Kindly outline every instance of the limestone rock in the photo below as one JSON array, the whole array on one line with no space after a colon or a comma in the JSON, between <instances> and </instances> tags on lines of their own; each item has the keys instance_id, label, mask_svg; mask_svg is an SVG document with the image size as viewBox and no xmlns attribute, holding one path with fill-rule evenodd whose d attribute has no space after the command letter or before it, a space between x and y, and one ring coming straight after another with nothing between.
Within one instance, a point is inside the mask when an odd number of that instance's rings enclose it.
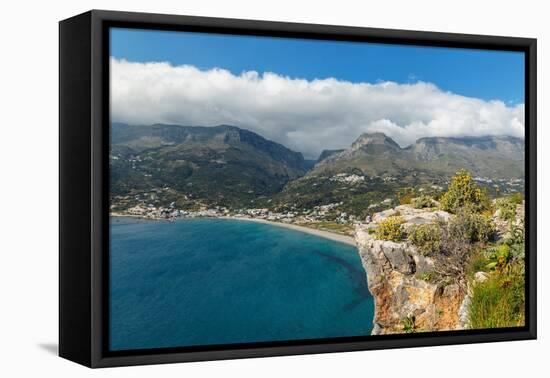
<instances>
[{"instance_id":1,"label":"limestone rock","mask_svg":"<svg viewBox=\"0 0 550 378\"><path fill-rule=\"evenodd\" d=\"M372 220L374 222L379 222L391 216L393 216L397 215L397 211L393 209L389 209L375 214L373 215Z\"/></svg>"},{"instance_id":2,"label":"limestone rock","mask_svg":"<svg viewBox=\"0 0 550 378\"><path fill-rule=\"evenodd\" d=\"M464 329L468 328L468 315L469 307L471 302L471 298L469 294L465 295L467 296L464 296L463 300L460 305L458 313L459 313L459 321L456 328L459 329Z\"/></svg>"},{"instance_id":3,"label":"limestone rock","mask_svg":"<svg viewBox=\"0 0 550 378\"><path fill-rule=\"evenodd\" d=\"M434 260L419 253L415 247L406 241L396 242L376 239L373 233L368 231L377 227L379 222L390 216L399 215L404 219L404 228L419 224L427 224L442 221L448 221L451 217L450 213L428 209L416 209L409 205L401 205L393 209L374 214L369 224L360 224L356 226L355 237L362 263L366 272L369 289L375 299L375 314L372 334L403 333L404 319L413 319L416 331L428 331L448 329L456 329L459 325L459 308L464 296L458 285L443 286L419 278L422 274L435 271Z\"/></svg>"},{"instance_id":4,"label":"limestone rock","mask_svg":"<svg viewBox=\"0 0 550 378\"><path fill-rule=\"evenodd\" d=\"M489 277L487 273L479 271L474 274L474 281L478 283L481 283L486 281Z\"/></svg>"}]
</instances>

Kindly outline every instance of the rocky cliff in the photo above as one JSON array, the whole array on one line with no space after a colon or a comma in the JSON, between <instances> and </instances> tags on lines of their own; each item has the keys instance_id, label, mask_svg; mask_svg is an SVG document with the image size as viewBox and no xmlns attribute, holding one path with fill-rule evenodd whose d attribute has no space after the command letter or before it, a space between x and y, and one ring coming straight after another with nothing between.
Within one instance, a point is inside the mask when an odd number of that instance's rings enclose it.
<instances>
[{"instance_id":1,"label":"rocky cliff","mask_svg":"<svg viewBox=\"0 0 550 378\"><path fill-rule=\"evenodd\" d=\"M448 221L451 216L448 212L413 208L409 205L403 205L376 214L366 223L357 226L355 236L360 256L367 275L369 288L375 300L375 310L373 335L395 333L460 329L465 326L459 313L465 297L465 291L456 283L434 283L427 279L437 268L433 259L423 255L412 245L408 241L396 242L376 239L373 232L378 227L378 223L390 216L399 215L404 222L401 226L405 229L420 224L427 224L439 221Z\"/></svg>"}]
</instances>

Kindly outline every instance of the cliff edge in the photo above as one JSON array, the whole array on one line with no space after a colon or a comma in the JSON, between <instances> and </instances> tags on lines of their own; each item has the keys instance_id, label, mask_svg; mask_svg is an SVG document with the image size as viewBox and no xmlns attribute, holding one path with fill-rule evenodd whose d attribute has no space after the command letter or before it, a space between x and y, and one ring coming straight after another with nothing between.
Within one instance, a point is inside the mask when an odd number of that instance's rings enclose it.
<instances>
[{"instance_id":1,"label":"cliff edge","mask_svg":"<svg viewBox=\"0 0 550 378\"><path fill-rule=\"evenodd\" d=\"M461 320L460 311L467 292L460 283L434 282L430 280L434 272L438 270L437 261L419 252L417 248L408 241L378 240L374 232L381 222L391 217L399 216L403 222L401 225L405 230L418 225L449 221L452 216L450 213L433 209L416 209L409 205L403 205L375 214L367 222L356 227L355 237L362 263L367 274L368 286L375 300L375 311L372 335L411 332L463 329L465 325Z\"/></svg>"}]
</instances>

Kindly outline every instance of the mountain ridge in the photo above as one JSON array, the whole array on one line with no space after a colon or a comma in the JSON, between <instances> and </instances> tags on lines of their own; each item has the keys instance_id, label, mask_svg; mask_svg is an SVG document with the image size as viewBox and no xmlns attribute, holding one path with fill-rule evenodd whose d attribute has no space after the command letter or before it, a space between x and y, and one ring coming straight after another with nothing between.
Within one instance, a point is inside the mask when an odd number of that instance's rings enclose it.
<instances>
[{"instance_id":1,"label":"mountain ridge","mask_svg":"<svg viewBox=\"0 0 550 378\"><path fill-rule=\"evenodd\" d=\"M124 207L145 201L145 196L162 199L159 203L176 205L183 209L214 205L235 208L271 207L276 208L306 208L344 201L347 212L361 214L370 206L388 198L395 198L407 188L420 188L445 187L448 179L460 169L468 169L474 176L508 180L502 190L513 190L514 179L522 179L524 172L524 144L523 139L507 136L463 137L425 137L406 147L401 147L390 137L382 133L362 133L348 148L341 150L324 150L317 160L305 160L302 154L245 129L230 125L206 126L187 126L160 124L145 126L133 126L114 122L111 128L110 171L111 198L117 198L116 203Z\"/></svg>"},{"instance_id":2,"label":"mountain ridge","mask_svg":"<svg viewBox=\"0 0 550 378\"><path fill-rule=\"evenodd\" d=\"M415 143L402 148L390 137L381 132L376 133L364 133L353 142L350 147L339 153L333 154L319 162L309 174L316 175L328 170L339 171L351 168L357 168L369 175L396 174L400 170L432 171L438 174L453 175L459 168L465 168L477 175L499 178L518 178L524 175L524 140L518 137L506 136L425 137L417 139Z\"/></svg>"},{"instance_id":3,"label":"mountain ridge","mask_svg":"<svg viewBox=\"0 0 550 378\"><path fill-rule=\"evenodd\" d=\"M157 124L149 126L133 126L113 122L111 129L111 192L115 195L127 195L166 186L185 196L233 206L254 200L258 197L273 195L282 189L286 183L305 174L307 164L301 153L293 151L278 143L266 139L256 133L230 125L221 125L212 127Z\"/></svg>"}]
</instances>

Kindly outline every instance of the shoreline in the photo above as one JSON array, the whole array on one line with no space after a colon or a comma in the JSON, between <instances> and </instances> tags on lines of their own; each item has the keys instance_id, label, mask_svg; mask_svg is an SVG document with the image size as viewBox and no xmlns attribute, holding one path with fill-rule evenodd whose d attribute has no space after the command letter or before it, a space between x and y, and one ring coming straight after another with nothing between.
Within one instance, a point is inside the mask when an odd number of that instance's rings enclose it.
<instances>
[{"instance_id":1,"label":"shoreline","mask_svg":"<svg viewBox=\"0 0 550 378\"><path fill-rule=\"evenodd\" d=\"M331 232L312 228L295 224L278 222L255 218L236 217L228 216L224 216L222 217L217 217L220 219L225 219L247 221L266 224L272 225L301 232L309 234L327 239L345 244L356 247L356 243L353 237Z\"/></svg>"},{"instance_id":2,"label":"shoreline","mask_svg":"<svg viewBox=\"0 0 550 378\"><path fill-rule=\"evenodd\" d=\"M216 217L204 217L182 218L176 220L193 219L221 219L245 221L260 223L276 226L305 233L352 246L357 247L355 240L353 237L331 232L294 224L265 220L265 219L241 217L229 216L220 216ZM134 218L157 221L166 219L147 218L136 215L129 215L117 213L110 213L110 217L123 217Z\"/></svg>"}]
</instances>

